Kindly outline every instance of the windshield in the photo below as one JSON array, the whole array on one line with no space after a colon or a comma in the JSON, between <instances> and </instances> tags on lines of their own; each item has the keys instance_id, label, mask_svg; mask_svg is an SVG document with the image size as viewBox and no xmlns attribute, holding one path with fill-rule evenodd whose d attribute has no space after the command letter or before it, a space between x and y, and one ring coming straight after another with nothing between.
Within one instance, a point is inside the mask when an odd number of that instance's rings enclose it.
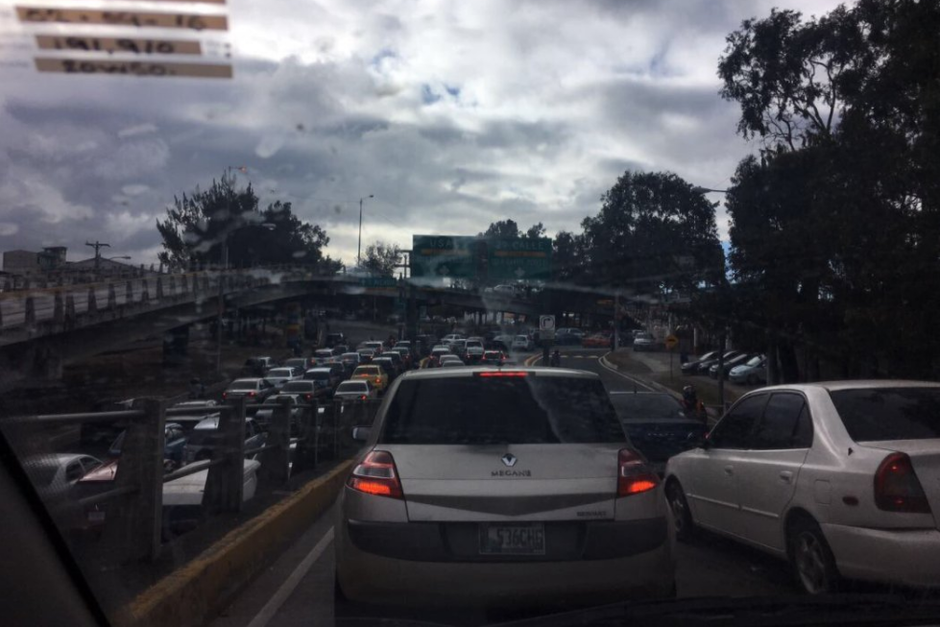
<instances>
[{"instance_id":1,"label":"windshield","mask_svg":"<svg viewBox=\"0 0 940 627\"><path fill-rule=\"evenodd\" d=\"M850 437L857 442L903 440L940 439L940 414L937 410L940 399L940 388L878 388L874 389L841 390L830 392L830 396Z\"/></svg>"},{"instance_id":2,"label":"windshield","mask_svg":"<svg viewBox=\"0 0 940 627\"><path fill-rule=\"evenodd\" d=\"M940 433L933 388L940 376L940 0L0 0L0 471L14 459L57 469L64 481L38 490L54 522L22 518L39 509L30 487L22 517L14 498L2 498L0 548L27 533L49 534L105 610L97 622L260 627L292 622L487 625L618 603L679 610L692 598L718 599L713 615L748 622L724 603L771 607L832 602L846 589L863 601L894 594L921 609L940 592ZM0 588L12 602L71 598L48 576L28 595L17 576L41 572L46 554L22 547L34 560L10 558ZM188 436L205 416L218 417L217 447ZM62 604L39 602L32 622L3 611L2 623L70 624L37 614ZM621 621L656 625L662 617L619 614ZM297 395L287 411L272 411L281 393ZM559 618L588 627L595 615Z\"/></svg>"},{"instance_id":3,"label":"windshield","mask_svg":"<svg viewBox=\"0 0 940 627\"><path fill-rule=\"evenodd\" d=\"M471 376L403 382L399 387L396 395L388 409L381 442L389 444L492 444L501 443L522 444L555 443L627 442L600 380L568 379L559 377L491 378ZM452 398L476 398L476 403L456 406L448 402Z\"/></svg>"}]
</instances>

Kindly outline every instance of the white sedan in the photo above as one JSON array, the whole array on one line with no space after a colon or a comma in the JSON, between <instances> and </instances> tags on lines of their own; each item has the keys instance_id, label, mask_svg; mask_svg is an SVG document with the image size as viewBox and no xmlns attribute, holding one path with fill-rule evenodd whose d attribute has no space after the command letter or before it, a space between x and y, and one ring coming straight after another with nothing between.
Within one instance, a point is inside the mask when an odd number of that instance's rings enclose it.
<instances>
[{"instance_id":1,"label":"white sedan","mask_svg":"<svg viewBox=\"0 0 940 627\"><path fill-rule=\"evenodd\" d=\"M810 594L837 591L841 578L884 582L921 587L940 587L940 411L940 384L903 381L848 381L770 387L749 393L737 401L697 448L672 457L666 467L666 492L680 540L691 540L697 527L705 528L789 560L799 585Z\"/></svg>"}]
</instances>

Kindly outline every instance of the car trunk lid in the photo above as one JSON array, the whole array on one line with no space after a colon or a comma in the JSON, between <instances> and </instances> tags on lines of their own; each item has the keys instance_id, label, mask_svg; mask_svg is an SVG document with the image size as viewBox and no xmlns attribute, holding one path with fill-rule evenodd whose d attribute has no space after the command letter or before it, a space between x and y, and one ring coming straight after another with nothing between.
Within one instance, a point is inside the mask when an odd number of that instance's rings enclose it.
<instances>
[{"instance_id":1,"label":"car trunk lid","mask_svg":"<svg viewBox=\"0 0 940 627\"><path fill-rule=\"evenodd\" d=\"M618 451L623 446L610 444L516 444L467 446L461 445L419 446L403 445L386 445L378 447L392 454L400 477L409 519L413 521L463 521L534 520L551 521L597 519L613 519L617 484Z\"/></svg>"}]
</instances>

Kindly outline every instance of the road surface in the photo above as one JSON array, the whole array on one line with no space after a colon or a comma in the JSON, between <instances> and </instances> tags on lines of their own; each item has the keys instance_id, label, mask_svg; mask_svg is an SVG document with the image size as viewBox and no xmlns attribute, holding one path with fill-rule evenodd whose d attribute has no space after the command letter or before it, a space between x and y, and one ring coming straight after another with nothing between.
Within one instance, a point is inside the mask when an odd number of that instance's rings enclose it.
<instances>
[{"instance_id":1,"label":"road surface","mask_svg":"<svg viewBox=\"0 0 940 627\"><path fill-rule=\"evenodd\" d=\"M276 563L253 582L211 625L215 627L328 626L344 622L333 620L333 510L319 520L278 559ZM679 597L716 596L776 596L796 593L787 569L783 562L715 536L707 535L694 545L678 544L677 588ZM604 367L599 359L607 350L574 348L562 351L562 366L597 372L609 390L628 390L647 391L641 383ZM383 624L403 624L410 619L439 624L446 623L472 624L482 622L485 616L451 615L441 611L385 615L381 618L397 620Z\"/></svg>"}]
</instances>

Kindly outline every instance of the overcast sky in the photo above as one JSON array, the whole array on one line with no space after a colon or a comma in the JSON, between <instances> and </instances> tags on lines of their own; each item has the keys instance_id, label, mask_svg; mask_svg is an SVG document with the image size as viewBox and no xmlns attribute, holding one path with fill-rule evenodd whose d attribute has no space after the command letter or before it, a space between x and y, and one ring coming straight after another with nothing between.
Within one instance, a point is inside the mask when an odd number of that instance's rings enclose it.
<instances>
[{"instance_id":1,"label":"overcast sky","mask_svg":"<svg viewBox=\"0 0 940 627\"><path fill-rule=\"evenodd\" d=\"M748 17L765 17L774 5L820 14L837 4L818 0L734 0L480 1L447 2L385 1L229 0L234 80L35 74L17 65L31 61L30 34L67 31L53 26L25 29L14 21L10 0L0 0L0 250L67 245L71 261L90 256L85 240L110 242L109 255L131 255L134 263L151 263L160 249L155 223L175 194L208 184L228 166L247 166L238 184L252 183L265 203L278 199L292 202L300 218L323 225L331 239L329 255L355 261L360 196L376 195L364 202L363 245L380 238L410 248L412 233L475 234L497 219L513 218L524 228L541 220L550 232L579 229L580 220L599 211L599 197L625 170L672 171L698 186L725 187L740 157L758 148L736 136L737 106L719 99L716 66L726 35ZM123 4L167 10L168 2ZM718 224L725 239L726 227L722 213ZM94 7L92 0L74 6Z\"/></svg>"}]
</instances>

